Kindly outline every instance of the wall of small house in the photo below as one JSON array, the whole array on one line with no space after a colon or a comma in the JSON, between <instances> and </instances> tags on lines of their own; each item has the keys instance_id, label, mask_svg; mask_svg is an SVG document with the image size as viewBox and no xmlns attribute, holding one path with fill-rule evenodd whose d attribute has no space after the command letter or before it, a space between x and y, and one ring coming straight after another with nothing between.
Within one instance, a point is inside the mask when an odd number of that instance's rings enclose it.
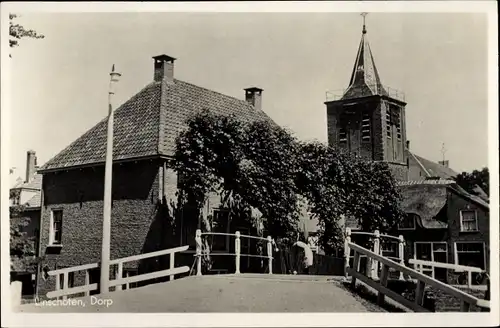
<instances>
[{"instance_id":1,"label":"wall of small house","mask_svg":"<svg viewBox=\"0 0 500 328\"><path fill-rule=\"evenodd\" d=\"M464 197L452 192L449 192L448 197L448 205L449 231L450 238L449 241L449 262L454 264L455 256L455 242L484 242L485 263L488 271L489 267L490 256L489 243L489 211L483 207L471 201ZM460 210L476 210L477 214L478 232L460 232ZM450 269L449 275L453 275Z\"/></svg>"},{"instance_id":2,"label":"wall of small house","mask_svg":"<svg viewBox=\"0 0 500 328\"><path fill-rule=\"evenodd\" d=\"M43 201L41 231L41 254L46 256L42 266L46 266L50 270L100 261L101 248L104 182L104 166L44 174L43 183ZM164 248L170 226L167 212L163 209L159 200L159 163L154 161L139 161L114 165L113 170L111 233L111 242L110 257L114 259L153 251ZM51 211L60 208L63 212L62 235L62 247L59 252L47 247L49 240L49 230ZM54 277L44 280L40 274L39 285L39 296L44 297L46 292L54 289L55 281ZM84 281L84 272L75 275L75 286L82 285ZM123 268L137 268L139 264L131 261ZM150 262L140 263L141 270L149 270Z\"/></svg>"}]
</instances>

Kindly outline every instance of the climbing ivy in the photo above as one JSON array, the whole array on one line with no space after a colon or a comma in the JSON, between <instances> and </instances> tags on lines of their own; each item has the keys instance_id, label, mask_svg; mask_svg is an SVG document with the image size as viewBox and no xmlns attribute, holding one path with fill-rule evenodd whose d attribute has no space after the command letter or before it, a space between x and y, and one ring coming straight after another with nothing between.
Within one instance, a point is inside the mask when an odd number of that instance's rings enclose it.
<instances>
[{"instance_id":1,"label":"climbing ivy","mask_svg":"<svg viewBox=\"0 0 500 328\"><path fill-rule=\"evenodd\" d=\"M320 243L328 255L343 245L343 235L340 220L342 216L355 218L363 229L387 231L396 225L403 215L399 207L399 195L387 164L365 160L317 142L300 142L288 131L266 121L243 123L233 116L215 115L207 109L188 119L188 128L179 135L176 141L175 169L182 178L179 185L183 201L192 204L201 216L201 210L211 192L219 193L225 202L247 216L252 223L251 208L258 210L262 214L264 227L275 239L288 242L294 241L299 230L300 201L305 199L309 212L319 220ZM212 223L204 218L204 228L210 231Z\"/></svg>"}]
</instances>

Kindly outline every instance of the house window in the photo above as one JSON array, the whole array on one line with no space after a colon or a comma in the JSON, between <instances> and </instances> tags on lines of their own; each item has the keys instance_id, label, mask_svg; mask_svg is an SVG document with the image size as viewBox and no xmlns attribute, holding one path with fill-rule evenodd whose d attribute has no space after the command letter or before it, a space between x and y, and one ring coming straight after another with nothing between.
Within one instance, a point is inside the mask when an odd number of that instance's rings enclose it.
<instances>
[{"instance_id":1,"label":"house window","mask_svg":"<svg viewBox=\"0 0 500 328\"><path fill-rule=\"evenodd\" d=\"M460 265L478 267L485 270L485 257L484 242L455 242L455 263Z\"/></svg>"},{"instance_id":2,"label":"house window","mask_svg":"<svg viewBox=\"0 0 500 328\"><path fill-rule=\"evenodd\" d=\"M63 211L61 210L52 210L51 215L50 221L49 242L50 245L61 245L62 235L62 227Z\"/></svg>"},{"instance_id":3,"label":"house window","mask_svg":"<svg viewBox=\"0 0 500 328\"><path fill-rule=\"evenodd\" d=\"M385 257L398 258L399 244L398 242L389 240L385 240L387 241L382 241L381 246L381 255Z\"/></svg>"},{"instance_id":4,"label":"house window","mask_svg":"<svg viewBox=\"0 0 500 328\"><path fill-rule=\"evenodd\" d=\"M398 225L398 229L401 230L415 230L416 228L416 219L417 215L412 213L408 213Z\"/></svg>"},{"instance_id":5,"label":"house window","mask_svg":"<svg viewBox=\"0 0 500 328\"><path fill-rule=\"evenodd\" d=\"M387 136L388 138L392 138L392 127L391 110L389 109L387 109L386 114L386 130Z\"/></svg>"},{"instance_id":6,"label":"house window","mask_svg":"<svg viewBox=\"0 0 500 328\"><path fill-rule=\"evenodd\" d=\"M370 113L368 112L363 112L362 117L362 123L361 127L362 141L369 141L371 137L371 126Z\"/></svg>"},{"instance_id":7,"label":"house window","mask_svg":"<svg viewBox=\"0 0 500 328\"><path fill-rule=\"evenodd\" d=\"M448 263L447 248L447 242L415 242L415 249L414 258L416 259L434 262ZM423 273L428 275L438 280L442 281L446 281L447 277L447 269L442 268L430 267L423 267Z\"/></svg>"},{"instance_id":8,"label":"house window","mask_svg":"<svg viewBox=\"0 0 500 328\"><path fill-rule=\"evenodd\" d=\"M477 222L477 212L474 210L463 210L461 211L460 212L460 224L461 232L473 232L478 231Z\"/></svg>"},{"instance_id":9,"label":"house window","mask_svg":"<svg viewBox=\"0 0 500 328\"><path fill-rule=\"evenodd\" d=\"M225 209L214 209L213 212L212 224L213 228L213 232L220 233L229 233L230 229L229 218L230 220L229 214L229 210ZM217 251L228 251L229 249L230 237L223 235L215 235L211 237L212 250Z\"/></svg>"}]
</instances>

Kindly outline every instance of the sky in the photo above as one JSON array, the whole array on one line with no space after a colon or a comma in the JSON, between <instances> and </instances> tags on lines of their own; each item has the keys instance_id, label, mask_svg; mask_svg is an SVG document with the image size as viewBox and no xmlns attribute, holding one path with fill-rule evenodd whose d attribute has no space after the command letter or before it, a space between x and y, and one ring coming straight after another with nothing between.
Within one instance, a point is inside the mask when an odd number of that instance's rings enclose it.
<instances>
[{"instance_id":1,"label":"sky","mask_svg":"<svg viewBox=\"0 0 500 328\"><path fill-rule=\"evenodd\" d=\"M24 177L27 149L36 150L39 165L43 164L102 119L107 114L107 94L111 65L115 64L122 77L117 86L116 103L120 105L153 80L153 56L163 54L175 57L175 77L244 100L244 87L256 86L263 89L263 110L278 124L291 130L299 139L327 141L325 94L327 90L341 90L347 87L361 36L362 19L359 13L28 13L21 13L18 22L45 35L43 40L22 40L19 47L12 49L11 67L10 146L10 167L16 167L14 176ZM445 157L455 171L471 171L488 165L488 146L487 15L479 13L371 13L366 17L367 35L382 84L404 91L406 98L407 137L413 153L434 161L442 160L442 143L446 149Z\"/></svg>"}]
</instances>

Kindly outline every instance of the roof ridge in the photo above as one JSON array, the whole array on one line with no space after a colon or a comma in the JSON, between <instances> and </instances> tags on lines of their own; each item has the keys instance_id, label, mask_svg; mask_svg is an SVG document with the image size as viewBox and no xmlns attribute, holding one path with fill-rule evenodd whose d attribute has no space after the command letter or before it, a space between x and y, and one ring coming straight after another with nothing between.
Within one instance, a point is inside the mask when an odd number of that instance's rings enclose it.
<instances>
[{"instance_id":1,"label":"roof ridge","mask_svg":"<svg viewBox=\"0 0 500 328\"><path fill-rule=\"evenodd\" d=\"M221 96L235 100L247 105L257 110L259 109L256 108L248 102L242 99L237 98L211 89L189 82L177 79L174 79L174 82L179 82L191 85L192 86L214 93L221 95ZM259 110L261 111L263 111L264 110Z\"/></svg>"}]
</instances>

